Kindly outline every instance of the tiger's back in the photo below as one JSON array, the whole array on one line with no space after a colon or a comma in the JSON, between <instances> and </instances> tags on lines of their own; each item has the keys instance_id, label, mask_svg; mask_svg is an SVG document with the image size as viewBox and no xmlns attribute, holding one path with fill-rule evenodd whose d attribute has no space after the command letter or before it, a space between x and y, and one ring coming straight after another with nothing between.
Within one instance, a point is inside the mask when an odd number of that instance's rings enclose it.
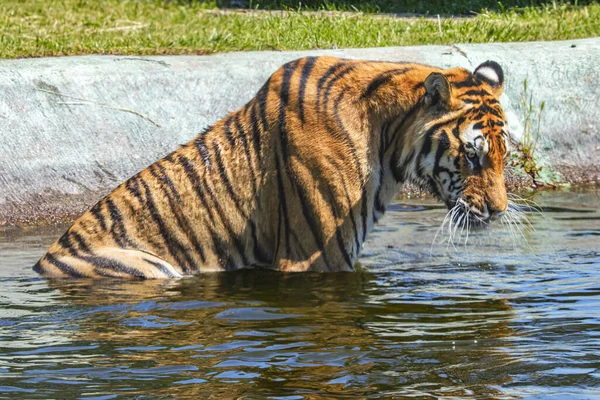
<instances>
[{"instance_id":1,"label":"tiger's back","mask_svg":"<svg viewBox=\"0 0 600 400\"><path fill-rule=\"evenodd\" d=\"M414 161L424 152L435 153L439 147L427 145L413 131L429 123L419 112L428 93L426 81L433 73L442 74L441 69L415 64L356 61L325 57L309 57L286 64L274 73L253 99L241 109L230 114L190 142L127 180L78 219L34 267L39 273L56 277L107 277L171 278L218 270L230 270L256 265L287 271L351 271L368 232L385 211L386 206L405 180L416 180ZM487 83L474 81L471 73L462 69L444 71L450 81L467 82L479 87ZM432 119L440 122L451 113L444 112Z\"/></svg>"}]
</instances>

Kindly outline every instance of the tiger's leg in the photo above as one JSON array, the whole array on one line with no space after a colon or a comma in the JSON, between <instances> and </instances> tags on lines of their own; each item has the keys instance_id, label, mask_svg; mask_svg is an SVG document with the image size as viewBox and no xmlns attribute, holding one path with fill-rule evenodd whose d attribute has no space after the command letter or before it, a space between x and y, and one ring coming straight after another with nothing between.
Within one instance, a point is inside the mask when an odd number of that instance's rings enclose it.
<instances>
[{"instance_id":1,"label":"tiger's leg","mask_svg":"<svg viewBox=\"0 0 600 400\"><path fill-rule=\"evenodd\" d=\"M54 254L50 252L39 261L34 268L35 271L45 276L62 278L69 277L83 278L90 277L108 277L154 279L169 278L178 278L184 275L171 264L148 252L137 250L108 247L102 247L89 252L74 254Z\"/></svg>"}]
</instances>

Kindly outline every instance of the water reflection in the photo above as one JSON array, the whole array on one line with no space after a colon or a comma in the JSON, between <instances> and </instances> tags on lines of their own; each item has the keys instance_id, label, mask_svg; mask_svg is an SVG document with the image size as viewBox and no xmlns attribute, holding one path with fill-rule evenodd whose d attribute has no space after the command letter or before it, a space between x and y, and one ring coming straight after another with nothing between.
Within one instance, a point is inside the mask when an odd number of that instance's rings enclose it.
<instances>
[{"instance_id":1,"label":"water reflection","mask_svg":"<svg viewBox=\"0 0 600 400\"><path fill-rule=\"evenodd\" d=\"M359 273L319 274L281 274L259 270L214 274L174 281L48 281L37 277L28 270L46 242L51 243L57 233L51 230L11 231L10 239L0 240L2 274L0 296L0 394L12 398L91 398L103 396L220 398L300 396L304 398L341 397L449 397L504 398L562 393L588 397L600 384L600 300L598 240L600 197L593 193L544 194L539 201L547 210L544 215L531 217L535 229L526 245L510 247L511 237L500 229L477 238L466 250L430 246L443 209L404 204L396 208L368 243Z\"/></svg>"},{"instance_id":2,"label":"water reflection","mask_svg":"<svg viewBox=\"0 0 600 400\"><path fill-rule=\"evenodd\" d=\"M511 306L501 299L475 299L457 302L450 298L437 299L429 304L410 301L416 288L394 286L398 293L390 297L391 274L377 275L367 272L330 275L314 274L288 275L259 271L243 271L168 282L80 282L51 281L45 293L57 305L46 315L47 306L33 311L36 317L19 322L38 332L36 336L25 335L13 342L19 348L1 349L3 363L10 371L26 362L25 381L21 374L5 380L5 385L17 387L23 384L46 387L59 381L65 386L100 381L115 391L140 394L166 387L160 393L204 396L217 393L227 397L244 394L279 395L338 393L359 395L399 393L494 394L489 385L501 385L511 380L502 370L511 360L497 340L511 335L507 322L513 313ZM41 286L46 282L28 281L29 285ZM44 340L42 331L49 334Z\"/></svg>"}]
</instances>

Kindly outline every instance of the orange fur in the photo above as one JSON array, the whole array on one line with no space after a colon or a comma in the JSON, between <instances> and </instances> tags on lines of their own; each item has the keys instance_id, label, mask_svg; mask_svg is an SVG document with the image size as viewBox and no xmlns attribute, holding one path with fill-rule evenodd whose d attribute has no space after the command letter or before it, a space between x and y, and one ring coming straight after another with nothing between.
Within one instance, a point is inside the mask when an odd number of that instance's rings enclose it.
<instances>
[{"instance_id":1,"label":"orange fur","mask_svg":"<svg viewBox=\"0 0 600 400\"><path fill-rule=\"evenodd\" d=\"M345 60L329 57L299 59L281 67L247 105L225 117L189 143L135 175L81 216L34 267L40 274L56 277L119 277L164 278L256 266L288 271L333 271L352 270L366 236L405 180L422 185L448 204L469 198L472 206L501 212L507 206L503 178L503 158L506 151L503 114L497 100L500 84L480 79L465 69L442 70L426 65ZM463 134L474 126L479 123L489 150L482 157L482 165L475 167L466 160ZM459 194L446 193L440 175L461 176ZM441 163L458 166L452 173L440 170Z\"/></svg>"}]
</instances>

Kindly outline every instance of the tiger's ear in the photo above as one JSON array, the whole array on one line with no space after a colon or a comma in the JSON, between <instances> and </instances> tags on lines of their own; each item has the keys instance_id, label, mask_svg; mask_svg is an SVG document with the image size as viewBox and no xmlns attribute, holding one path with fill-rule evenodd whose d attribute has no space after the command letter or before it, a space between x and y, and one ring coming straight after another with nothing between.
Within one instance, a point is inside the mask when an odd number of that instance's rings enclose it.
<instances>
[{"instance_id":1,"label":"tiger's ear","mask_svg":"<svg viewBox=\"0 0 600 400\"><path fill-rule=\"evenodd\" d=\"M478 66L474 71L474 75L478 78L490 85L493 91L493 93L497 98L501 95L503 91L504 77L503 71L500 65L494 61L486 61Z\"/></svg>"},{"instance_id":2,"label":"tiger's ear","mask_svg":"<svg viewBox=\"0 0 600 400\"><path fill-rule=\"evenodd\" d=\"M437 72L433 72L425 79L424 84L426 92L426 100L430 106L440 106L447 109L450 105L451 101L451 90L449 82L443 74Z\"/></svg>"}]
</instances>

